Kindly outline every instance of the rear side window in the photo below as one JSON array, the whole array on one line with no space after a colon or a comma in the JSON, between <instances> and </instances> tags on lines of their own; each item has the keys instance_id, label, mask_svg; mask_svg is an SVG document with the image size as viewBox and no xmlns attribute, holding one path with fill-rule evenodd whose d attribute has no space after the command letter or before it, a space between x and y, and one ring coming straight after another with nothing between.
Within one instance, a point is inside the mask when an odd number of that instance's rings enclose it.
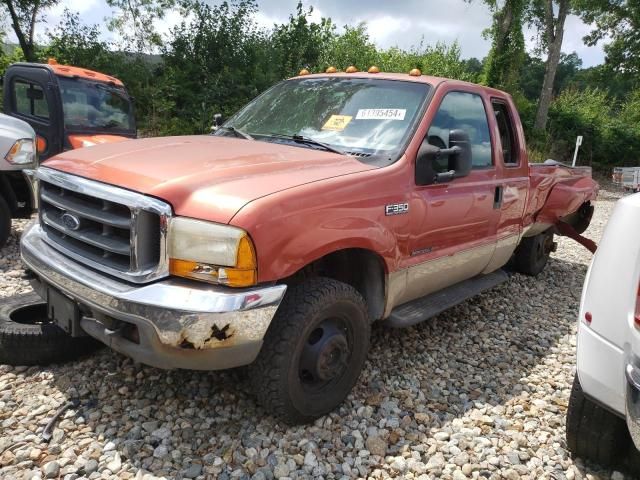
<instances>
[{"instance_id":1,"label":"rear side window","mask_svg":"<svg viewBox=\"0 0 640 480\"><path fill-rule=\"evenodd\" d=\"M15 103L15 112L22 115L45 119L49 119L49 111L47 101L43 90L39 85L23 81L16 80L14 83Z\"/></svg>"},{"instance_id":2,"label":"rear side window","mask_svg":"<svg viewBox=\"0 0 640 480\"><path fill-rule=\"evenodd\" d=\"M515 133L507 104L500 101L492 101L492 108L493 108L499 130L502 148L503 158L504 164L508 166L517 166L519 162L518 150Z\"/></svg>"},{"instance_id":3,"label":"rear side window","mask_svg":"<svg viewBox=\"0 0 640 480\"><path fill-rule=\"evenodd\" d=\"M479 95L463 92L450 92L445 96L433 121L428 132L428 143L441 148L449 148L449 131L459 129L464 130L469 136L471 144L473 169L492 167L492 147L487 115L482 99ZM441 166L446 172L448 160L444 159L444 164L435 166L437 171L441 171Z\"/></svg>"}]
</instances>

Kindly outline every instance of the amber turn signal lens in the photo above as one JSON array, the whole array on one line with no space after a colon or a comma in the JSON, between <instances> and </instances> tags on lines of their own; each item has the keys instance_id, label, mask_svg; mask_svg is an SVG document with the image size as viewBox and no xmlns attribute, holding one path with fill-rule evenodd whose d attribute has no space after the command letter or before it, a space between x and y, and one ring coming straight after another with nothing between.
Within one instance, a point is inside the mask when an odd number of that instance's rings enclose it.
<instances>
[{"instance_id":1,"label":"amber turn signal lens","mask_svg":"<svg viewBox=\"0 0 640 480\"><path fill-rule=\"evenodd\" d=\"M46 150L47 146L47 142L45 138L39 135L38 134L36 138L37 148L37 153L39 154L43 154Z\"/></svg>"},{"instance_id":2,"label":"amber turn signal lens","mask_svg":"<svg viewBox=\"0 0 640 480\"><path fill-rule=\"evenodd\" d=\"M247 269L223 267L196 262L178 259L170 259L169 264L169 274L185 278L233 287L249 287L257 284L257 269Z\"/></svg>"},{"instance_id":3,"label":"amber turn signal lens","mask_svg":"<svg viewBox=\"0 0 640 480\"><path fill-rule=\"evenodd\" d=\"M257 268L257 264L255 252L254 248L251 242L247 236L243 236L240 240L238 247L237 259L236 264L236 268L246 270L251 269L255 270Z\"/></svg>"}]
</instances>

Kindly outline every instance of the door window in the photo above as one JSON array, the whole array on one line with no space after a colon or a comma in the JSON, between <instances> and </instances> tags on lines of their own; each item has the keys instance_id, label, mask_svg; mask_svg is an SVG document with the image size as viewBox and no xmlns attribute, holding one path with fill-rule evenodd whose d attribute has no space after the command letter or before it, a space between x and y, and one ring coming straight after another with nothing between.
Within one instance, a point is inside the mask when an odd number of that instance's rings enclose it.
<instances>
[{"instance_id":1,"label":"door window","mask_svg":"<svg viewBox=\"0 0 640 480\"><path fill-rule=\"evenodd\" d=\"M49 119L49 111L46 97L43 90L39 85L22 81L14 81L15 103L15 109L16 113L27 116L36 117L43 119Z\"/></svg>"},{"instance_id":2,"label":"door window","mask_svg":"<svg viewBox=\"0 0 640 480\"><path fill-rule=\"evenodd\" d=\"M471 145L473 169L492 167L492 151L491 140L487 116L482 98L478 95L464 92L450 92L445 96L433 121L428 132L428 142L433 145L442 149L449 147L449 135L451 130L462 129L469 135ZM448 158L439 158L436 165L436 172L444 172L448 170Z\"/></svg>"},{"instance_id":3,"label":"door window","mask_svg":"<svg viewBox=\"0 0 640 480\"><path fill-rule=\"evenodd\" d=\"M517 144L515 134L508 107L505 102L493 101L492 105L499 130L503 154L503 161L506 166L516 166L519 164L519 160Z\"/></svg>"}]
</instances>

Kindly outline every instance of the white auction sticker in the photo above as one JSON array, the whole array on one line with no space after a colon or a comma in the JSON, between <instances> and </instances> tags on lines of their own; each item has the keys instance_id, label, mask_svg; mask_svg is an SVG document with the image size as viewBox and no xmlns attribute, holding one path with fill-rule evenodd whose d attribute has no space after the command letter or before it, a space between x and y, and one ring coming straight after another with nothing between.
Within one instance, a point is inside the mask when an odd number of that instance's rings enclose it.
<instances>
[{"instance_id":1,"label":"white auction sticker","mask_svg":"<svg viewBox=\"0 0 640 480\"><path fill-rule=\"evenodd\" d=\"M359 109L356 116L356 120L404 120L406 112L406 109L387 108L388 109Z\"/></svg>"}]
</instances>

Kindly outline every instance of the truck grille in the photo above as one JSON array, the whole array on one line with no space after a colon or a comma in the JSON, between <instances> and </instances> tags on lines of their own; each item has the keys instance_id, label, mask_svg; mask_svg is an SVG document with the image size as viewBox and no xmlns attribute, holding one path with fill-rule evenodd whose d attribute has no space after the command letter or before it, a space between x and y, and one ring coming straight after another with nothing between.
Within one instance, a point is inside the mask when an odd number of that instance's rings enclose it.
<instances>
[{"instance_id":1,"label":"truck grille","mask_svg":"<svg viewBox=\"0 0 640 480\"><path fill-rule=\"evenodd\" d=\"M84 264L104 272L139 284L168 274L166 256L165 239L171 208L164 202L123 189L45 168L40 168L37 174L39 186L40 221L47 243L61 252Z\"/></svg>"}]
</instances>

